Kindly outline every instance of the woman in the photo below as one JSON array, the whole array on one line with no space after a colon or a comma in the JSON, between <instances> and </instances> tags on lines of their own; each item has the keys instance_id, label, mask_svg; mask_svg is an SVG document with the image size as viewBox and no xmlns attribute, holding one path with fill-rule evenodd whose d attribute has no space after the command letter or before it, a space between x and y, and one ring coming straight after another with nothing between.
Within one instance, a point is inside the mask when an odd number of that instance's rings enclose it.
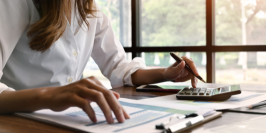
<instances>
[{"instance_id":1,"label":"woman","mask_svg":"<svg viewBox=\"0 0 266 133\"><path fill-rule=\"evenodd\" d=\"M197 79L184 69L185 62L176 63L167 68L150 69L146 69L144 64L138 57L130 62L126 60L123 48L119 42L115 37L109 21L106 16L97 9L95 1L90 0L0 0L0 41L1 48L0 61L1 73L0 94L0 114L19 112L29 112L41 109L50 109L54 111L61 111L73 106L79 107L85 111L93 122L97 122L95 114L90 104L92 101L97 103L102 110L108 123L114 123L111 112L113 111L116 117L119 122L124 122L125 119L129 119L129 116L118 102L119 94L106 89L96 78L92 77L80 80L85 66L90 56L94 59L99 66L103 74L110 80L113 87L128 85L137 85L155 83L165 81L170 81L183 82L191 79L193 87L196 87ZM191 66L194 72L198 75L196 68L192 60L185 57L182 58Z\"/></svg>"}]
</instances>

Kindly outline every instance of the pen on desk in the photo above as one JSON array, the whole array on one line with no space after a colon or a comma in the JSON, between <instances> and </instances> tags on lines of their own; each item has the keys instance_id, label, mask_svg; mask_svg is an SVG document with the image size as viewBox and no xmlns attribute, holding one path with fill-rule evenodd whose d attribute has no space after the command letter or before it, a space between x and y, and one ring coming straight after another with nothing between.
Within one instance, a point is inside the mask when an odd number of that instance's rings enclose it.
<instances>
[{"instance_id":1,"label":"pen on desk","mask_svg":"<svg viewBox=\"0 0 266 133\"><path fill-rule=\"evenodd\" d=\"M186 62L185 67L191 74L192 74L200 80L205 83L206 83L201 76L196 76L195 74L187 63ZM181 61L185 61L183 59L179 57L175 54L172 52L170 54L179 64Z\"/></svg>"},{"instance_id":2,"label":"pen on desk","mask_svg":"<svg viewBox=\"0 0 266 133\"><path fill-rule=\"evenodd\" d=\"M180 115L182 116L178 115L174 115L171 117L170 117L169 121L164 122L160 124L158 124L155 126L157 130L158 129L165 129L165 126L169 124L173 118L182 119L191 117L195 117L199 115L195 113L188 113L190 114Z\"/></svg>"},{"instance_id":3,"label":"pen on desk","mask_svg":"<svg viewBox=\"0 0 266 133\"><path fill-rule=\"evenodd\" d=\"M180 131L185 129L199 122L204 120L204 117L201 115L195 117L193 118L192 118L189 120L178 123L175 124L169 127L164 129L163 133L172 133Z\"/></svg>"},{"instance_id":4,"label":"pen on desk","mask_svg":"<svg viewBox=\"0 0 266 133\"><path fill-rule=\"evenodd\" d=\"M266 102L259 102L261 103L257 103L249 106L247 108L251 109L261 106L266 105Z\"/></svg>"}]
</instances>

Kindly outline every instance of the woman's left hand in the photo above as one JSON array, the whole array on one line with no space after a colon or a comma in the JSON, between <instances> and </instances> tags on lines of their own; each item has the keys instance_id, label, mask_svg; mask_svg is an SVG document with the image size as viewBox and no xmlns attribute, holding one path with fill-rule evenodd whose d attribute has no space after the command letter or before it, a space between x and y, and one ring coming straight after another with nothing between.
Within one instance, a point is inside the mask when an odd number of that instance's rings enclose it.
<instances>
[{"instance_id":1,"label":"woman's left hand","mask_svg":"<svg viewBox=\"0 0 266 133\"><path fill-rule=\"evenodd\" d=\"M184 56L182 57L184 61L183 61L180 63L177 62L165 69L164 73L164 77L166 80L170 80L174 82L182 82L186 81L191 80L192 87L195 88L196 88L198 81L198 80L195 76L185 69L185 65L186 63L190 66L192 70L195 74L195 75L199 76L198 72L196 68L195 64L191 58L186 58L188 57Z\"/></svg>"}]
</instances>

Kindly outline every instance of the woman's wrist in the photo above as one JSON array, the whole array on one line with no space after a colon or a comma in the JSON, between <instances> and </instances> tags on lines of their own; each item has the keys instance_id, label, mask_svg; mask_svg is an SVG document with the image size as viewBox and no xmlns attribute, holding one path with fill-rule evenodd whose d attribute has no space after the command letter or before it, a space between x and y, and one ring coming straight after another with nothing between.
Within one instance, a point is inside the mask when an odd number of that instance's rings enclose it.
<instances>
[{"instance_id":1,"label":"woman's wrist","mask_svg":"<svg viewBox=\"0 0 266 133\"><path fill-rule=\"evenodd\" d=\"M34 99L36 100L36 104L39 104L40 109L47 109L51 108L49 107L51 103L51 94L49 94L49 90L53 88L52 87L50 88L40 88L35 90L37 90L36 95L36 97Z\"/></svg>"}]
</instances>

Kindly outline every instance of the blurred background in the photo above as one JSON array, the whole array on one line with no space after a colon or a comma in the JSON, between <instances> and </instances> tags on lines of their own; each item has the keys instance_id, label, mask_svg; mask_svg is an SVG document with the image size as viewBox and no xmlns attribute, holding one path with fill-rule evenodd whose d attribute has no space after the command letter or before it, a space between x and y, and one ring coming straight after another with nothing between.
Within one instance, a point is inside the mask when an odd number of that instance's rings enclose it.
<instances>
[{"instance_id":1,"label":"blurred background","mask_svg":"<svg viewBox=\"0 0 266 133\"><path fill-rule=\"evenodd\" d=\"M140 32L140 44L136 47L143 47L147 48L160 47L164 48L171 47L175 47L172 52L176 52L179 56L185 56L193 58L196 65L201 76L205 79L207 78L206 70L207 60L207 56L206 51L198 52L179 52L178 48L183 47L207 46L206 35L206 3L210 0L138 0L140 9L139 18L139 29L133 29ZM214 19L213 24L213 41L215 46L251 46L266 45L266 0L214 0L212 6ZM266 85L266 52L259 50L257 51L241 51L233 52L229 51L217 52L214 51L214 79L213 83L260 85ZM116 36L120 41L124 48L132 48L132 0L96 0L100 8L110 19ZM175 62L170 56L168 52L152 52L140 52L136 55L143 58L148 68L167 67ZM90 58L84 71L84 77L95 76L109 88L111 88L109 81L102 75L96 63ZM128 60L132 60L132 52L128 52L127 55Z\"/></svg>"}]
</instances>

